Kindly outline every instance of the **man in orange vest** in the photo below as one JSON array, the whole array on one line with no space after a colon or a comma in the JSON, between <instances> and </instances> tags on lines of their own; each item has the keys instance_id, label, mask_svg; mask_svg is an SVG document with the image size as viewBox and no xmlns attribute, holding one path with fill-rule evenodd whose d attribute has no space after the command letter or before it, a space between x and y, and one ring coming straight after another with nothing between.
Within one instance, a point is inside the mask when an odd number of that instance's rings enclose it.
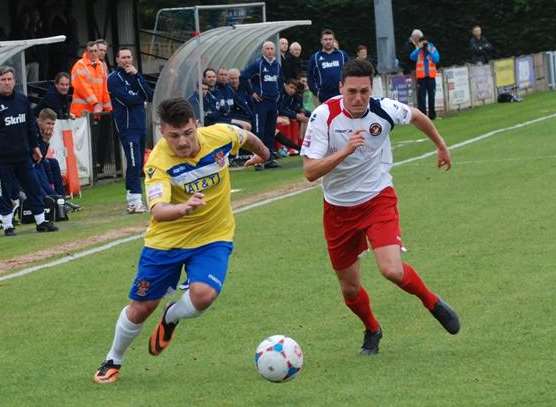
<instances>
[{"instance_id":1,"label":"man in orange vest","mask_svg":"<svg viewBox=\"0 0 556 407\"><path fill-rule=\"evenodd\" d=\"M93 41L89 41L82 58L77 61L72 68L71 75L72 85L74 89L73 97L70 112L77 117L83 116L86 112L99 113L105 111L110 112L112 109L110 98L107 87L107 73L103 64L98 57L98 45Z\"/></svg>"},{"instance_id":2,"label":"man in orange vest","mask_svg":"<svg viewBox=\"0 0 556 407\"><path fill-rule=\"evenodd\" d=\"M410 55L410 59L416 62L417 94L418 104L418 109L425 114L433 121L436 117L435 107L436 73L436 64L438 64L440 57L438 51L435 46L422 36L418 41L418 45ZM427 95L428 97L428 114L427 111Z\"/></svg>"}]
</instances>

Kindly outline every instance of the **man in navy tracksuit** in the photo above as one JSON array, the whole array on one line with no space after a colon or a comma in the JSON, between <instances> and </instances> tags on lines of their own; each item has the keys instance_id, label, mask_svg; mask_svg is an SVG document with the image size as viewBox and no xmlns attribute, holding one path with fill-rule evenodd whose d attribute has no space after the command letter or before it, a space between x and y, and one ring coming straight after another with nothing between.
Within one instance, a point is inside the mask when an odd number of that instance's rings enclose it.
<instances>
[{"instance_id":1,"label":"man in navy tracksuit","mask_svg":"<svg viewBox=\"0 0 556 407\"><path fill-rule=\"evenodd\" d=\"M241 73L240 80L252 96L255 116L255 132L265 145L270 151L274 151L274 140L278 106L278 101L282 87L282 72L281 67L275 57L275 47L272 42L266 41L262 47L262 56L244 69ZM256 170L260 170L264 168L274 168L279 167L278 163L271 159L263 165L256 166Z\"/></svg>"},{"instance_id":2,"label":"man in navy tracksuit","mask_svg":"<svg viewBox=\"0 0 556 407\"><path fill-rule=\"evenodd\" d=\"M41 160L42 156L37 145L37 131L35 118L28 100L25 95L15 92L15 69L3 65L0 69L0 190L0 213L5 236L15 236L15 231L13 224L13 207L10 197L13 187L14 179L18 182L24 191L28 200L37 225L35 229L39 232L51 232L59 230L53 223L46 220L38 181L34 172L30 155L37 161Z\"/></svg>"},{"instance_id":3,"label":"man in navy tracksuit","mask_svg":"<svg viewBox=\"0 0 556 407\"><path fill-rule=\"evenodd\" d=\"M249 123L252 127L254 120L254 114L251 97L245 87L240 86L240 71L234 68L229 70L229 83L233 91L233 98L234 102L231 114L232 119L240 120Z\"/></svg>"},{"instance_id":4,"label":"man in navy tracksuit","mask_svg":"<svg viewBox=\"0 0 556 407\"><path fill-rule=\"evenodd\" d=\"M127 164L126 168L125 185L127 192L127 213L144 213L146 209L142 198L141 175L143 164L145 144L146 130L145 101L152 101L152 90L142 76L133 65L133 58L131 50L127 48L121 48L116 54L117 69L108 76L108 89L111 97L113 109L113 117L116 129L126 157Z\"/></svg>"},{"instance_id":5,"label":"man in navy tracksuit","mask_svg":"<svg viewBox=\"0 0 556 407\"><path fill-rule=\"evenodd\" d=\"M311 57L309 61L308 74L308 85L312 93L318 98L321 103L332 97L339 95L339 85L343 65L347 62L348 57L344 50L335 49L334 44L335 39L333 31L326 29L321 32L321 38L322 50L315 52Z\"/></svg>"}]
</instances>

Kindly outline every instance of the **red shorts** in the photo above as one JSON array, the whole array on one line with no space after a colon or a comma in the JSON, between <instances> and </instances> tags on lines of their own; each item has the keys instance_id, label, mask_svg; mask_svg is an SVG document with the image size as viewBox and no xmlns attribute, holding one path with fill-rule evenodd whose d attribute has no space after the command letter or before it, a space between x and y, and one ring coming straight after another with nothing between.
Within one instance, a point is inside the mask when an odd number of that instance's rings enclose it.
<instances>
[{"instance_id":1,"label":"red shorts","mask_svg":"<svg viewBox=\"0 0 556 407\"><path fill-rule=\"evenodd\" d=\"M391 186L383 190L376 196L368 201L358 205L349 207L336 206L324 201L324 209L323 216L324 232L332 265L335 270L345 269L353 264L362 252L368 249L368 242L373 249L390 245L402 245L396 192Z\"/></svg>"}]
</instances>

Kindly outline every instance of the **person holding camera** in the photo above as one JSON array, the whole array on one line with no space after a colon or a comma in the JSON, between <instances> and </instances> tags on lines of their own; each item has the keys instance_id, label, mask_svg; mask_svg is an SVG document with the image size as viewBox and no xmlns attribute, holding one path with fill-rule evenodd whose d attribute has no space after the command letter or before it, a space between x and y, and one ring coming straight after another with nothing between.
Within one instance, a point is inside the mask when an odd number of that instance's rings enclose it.
<instances>
[{"instance_id":1,"label":"person holding camera","mask_svg":"<svg viewBox=\"0 0 556 407\"><path fill-rule=\"evenodd\" d=\"M435 46L423 36L419 40L415 49L410 55L410 59L416 63L417 94L418 104L418 109L432 120L436 118L435 106L436 74L436 66L440 59L439 53ZM428 100L428 113L427 110L427 98Z\"/></svg>"}]
</instances>

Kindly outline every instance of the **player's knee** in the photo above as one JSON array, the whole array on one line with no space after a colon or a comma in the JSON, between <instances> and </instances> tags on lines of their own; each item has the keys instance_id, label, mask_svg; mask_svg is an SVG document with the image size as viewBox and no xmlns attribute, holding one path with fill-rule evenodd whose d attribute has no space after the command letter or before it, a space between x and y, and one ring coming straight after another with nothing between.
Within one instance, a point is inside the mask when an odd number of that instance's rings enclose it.
<instances>
[{"instance_id":1,"label":"player's knee","mask_svg":"<svg viewBox=\"0 0 556 407\"><path fill-rule=\"evenodd\" d=\"M379 269L383 276L389 280L394 282L398 282L402 280L403 276L403 269L401 266L394 263L386 263L382 264L379 264Z\"/></svg>"},{"instance_id":2,"label":"player's knee","mask_svg":"<svg viewBox=\"0 0 556 407\"><path fill-rule=\"evenodd\" d=\"M214 301L217 298L218 294L215 289L209 286L202 284L204 285L192 285L190 289L190 295L191 301L194 307L199 311L203 311L207 309Z\"/></svg>"},{"instance_id":3,"label":"player's knee","mask_svg":"<svg viewBox=\"0 0 556 407\"><path fill-rule=\"evenodd\" d=\"M127 315L129 320L134 323L139 324L144 322L152 313L156 308L158 306L159 300L152 301L131 301L127 309Z\"/></svg>"},{"instance_id":4,"label":"player's knee","mask_svg":"<svg viewBox=\"0 0 556 407\"><path fill-rule=\"evenodd\" d=\"M342 294L345 299L349 299L357 297L358 294L360 289L360 285L359 282L344 281L340 281L341 290Z\"/></svg>"}]
</instances>

